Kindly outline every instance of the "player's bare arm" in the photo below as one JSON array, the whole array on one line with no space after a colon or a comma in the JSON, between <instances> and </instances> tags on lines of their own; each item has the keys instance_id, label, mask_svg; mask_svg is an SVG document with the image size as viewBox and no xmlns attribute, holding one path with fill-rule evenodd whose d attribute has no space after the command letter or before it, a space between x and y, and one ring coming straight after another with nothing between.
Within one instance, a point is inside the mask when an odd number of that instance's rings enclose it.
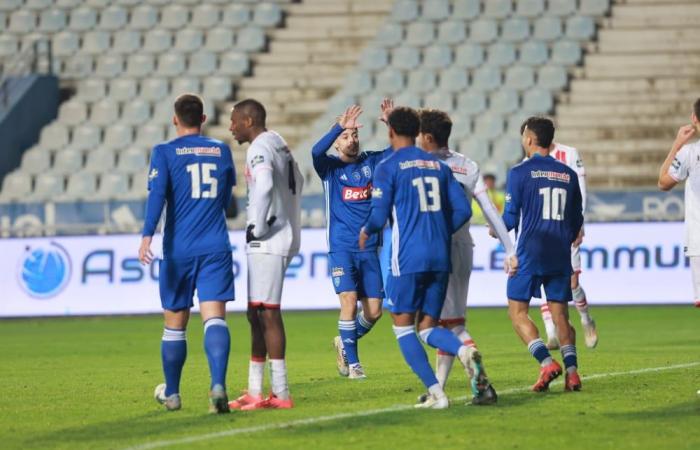
<instances>
[{"instance_id":1,"label":"player's bare arm","mask_svg":"<svg viewBox=\"0 0 700 450\"><path fill-rule=\"evenodd\" d=\"M665 191L670 190L679 182L667 173L677 154L684 145L688 143L691 138L696 134L696 128L692 123L681 127L665 160L661 167L659 175L658 184L659 189Z\"/></svg>"}]
</instances>

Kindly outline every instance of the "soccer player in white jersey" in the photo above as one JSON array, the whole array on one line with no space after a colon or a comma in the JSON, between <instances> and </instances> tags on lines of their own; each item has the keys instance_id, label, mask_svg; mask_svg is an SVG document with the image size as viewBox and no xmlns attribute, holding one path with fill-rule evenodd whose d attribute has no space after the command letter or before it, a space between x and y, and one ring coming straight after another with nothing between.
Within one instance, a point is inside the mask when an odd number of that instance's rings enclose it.
<instances>
[{"instance_id":1,"label":"soccer player in white jersey","mask_svg":"<svg viewBox=\"0 0 700 450\"><path fill-rule=\"evenodd\" d=\"M266 113L262 104L255 100L247 99L236 104L232 110L230 130L238 143L250 143L246 156L245 174L248 186L248 200L246 233L248 270L248 317L251 327L252 343L248 390L241 397L229 403L231 408L245 410L268 408L290 408L294 405L289 394L285 356L286 339L280 308L282 289L285 275L290 259L298 253L300 245L300 202L303 184L303 178L293 157L284 139L274 131L268 131L265 126ZM270 359L271 393L266 399L262 396L263 380L266 357Z\"/></svg>"},{"instance_id":2,"label":"soccer player in white jersey","mask_svg":"<svg viewBox=\"0 0 700 450\"><path fill-rule=\"evenodd\" d=\"M418 145L444 162L450 167L454 176L463 188L470 203L474 197L483 211L486 219L504 246L509 270L517 271L517 260L514 247L501 216L487 195L487 190L480 173L477 163L467 157L448 148L448 142L452 127L452 122L447 113L433 109L420 110L420 133L418 137ZM445 303L441 312L440 325L449 329L467 346L477 347L466 327L466 309L470 275L472 270L474 244L470 231L470 223L468 222L453 234L451 248L452 271L449 277ZM437 359L436 376L443 389L454 361L454 356L438 350Z\"/></svg>"},{"instance_id":3,"label":"soccer player in white jersey","mask_svg":"<svg viewBox=\"0 0 700 450\"><path fill-rule=\"evenodd\" d=\"M682 126L679 130L668 155L660 169L658 187L664 191L669 191L678 183L685 180L685 253L690 261L694 291L695 306L700 308L700 141L688 142L700 132L700 98L694 102L690 124Z\"/></svg>"}]
</instances>

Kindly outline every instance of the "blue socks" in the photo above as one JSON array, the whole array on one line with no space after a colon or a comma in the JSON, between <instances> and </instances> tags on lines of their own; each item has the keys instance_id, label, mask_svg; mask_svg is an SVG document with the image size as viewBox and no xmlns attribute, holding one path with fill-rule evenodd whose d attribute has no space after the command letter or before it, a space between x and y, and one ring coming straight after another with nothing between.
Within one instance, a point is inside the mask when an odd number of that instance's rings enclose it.
<instances>
[{"instance_id":1,"label":"blue socks","mask_svg":"<svg viewBox=\"0 0 700 450\"><path fill-rule=\"evenodd\" d=\"M544 367L552 362L551 354L544 343L541 338L538 338L528 343L528 349L534 358Z\"/></svg>"},{"instance_id":2,"label":"blue socks","mask_svg":"<svg viewBox=\"0 0 700 450\"><path fill-rule=\"evenodd\" d=\"M164 328L161 346L161 355L166 387L165 396L167 397L173 394L179 393L179 388L182 370L187 356L186 330L177 330Z\"/></svg>"},{"instance_id":3,"label":"blue socks","mask_svg":"<svg viewBox=\"0 0 700 450\"><path fill-rule=\"evenodd\" d=\"M368 321L364 316L362 312L359 312L356 317L355 324L357 332L357 339L359 339L370 331L374 325L374 323Z\"/></svg>"},{"instance_id":4,"label":"blue socks","mask_svg":"<svg viewBox=\"0 0 700 450\"><path fill-rule=\"evenodd\" d=\"M564 364L567 372L572 372L577 370L577 360L576 347L572 344L561 346L561 352L563 359Z\"/></svg>"},{"instance_id":5,"label":"blue socks","mask_svg":"<svg viewBox=\"0 0 700 450\"><path fill-rule=\"evenodd\" d=\"M357 344L358 334L358 330L356 327L356 321L352 320L347 321L343 320L339 320L338 323L339 335L343 344L348 364L357 364L359 361Z\"/></svg>"},{"instance_id":6,"label":"blue socks","mask_svg":"<svg viewBox=\"0 0 700 450\"><path fill-rule=\"evenodd\" d=\"M420 337L425 343L432 347L455 356L458 354L459 350L464 344L453 332L446 328L439 327L435 328L430 328L420 331Z\"/></svg>"},{"instance_id":7,"label":"blue socks","mask_svg":"<svg viewBox=\"0 0 700 450\"><path fill-rule=\"evenodd\" d=\"M426 353L417 335L416 335L414 326L407 326L403 327L393 326L393 330L397 338L400 348L405 360L414 372L421 380L427 388L439 384L430 364Z\"/></svg>"},{"instance_id":8,"label":"blue socks","mask_svg":"<svg viewBox=\"0 0 700 450\"><path fill-rule=\"evenodd\" d=\"M230 348L230 334L227 324L223 318L211 318L204 323L204 346L208 361L210 370L212 388L219 383L225 390L226 385L225 381Z\"/></svg>"}]
</instances>

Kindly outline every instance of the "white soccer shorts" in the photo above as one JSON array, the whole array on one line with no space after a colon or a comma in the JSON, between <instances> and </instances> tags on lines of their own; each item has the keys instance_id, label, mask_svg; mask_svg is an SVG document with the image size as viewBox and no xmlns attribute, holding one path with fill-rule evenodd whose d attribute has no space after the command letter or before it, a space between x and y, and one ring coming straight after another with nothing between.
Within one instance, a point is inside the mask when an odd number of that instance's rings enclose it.
<instances>
[{"instance_id":1,"label":"white soccer shorts","mask_svg":"<svg viewBox=\"0 0 700 450\"><path fill-rule=\"evenodd\" d=\"M694 301L700 301L700 256L690 256L689 258L694 290Z\"/></svg>"},{"instance_id":2,"label":"white soccer shorts","mask_svg":"<svg viewBox=\"0 0 700 450\"><path fill-rule=\"evenodd\" d=\"M581 263L580 246L575 246L571 245L571 263L574 274L578 274L582 272Z\"/></svg>"},{"instance_id":3,"label":"white soccer shorts","mask_svg":"<svg viewBox=\"0 0 700 450\"><path fill-rule=\"evenodd\" d=\"M449 279L445 302L442 309L440 319L443 325L447 325L459 323L464 323L468 295L469 281L472 269L473 259L473 246L470 244L461 244L452 248L451 256L452 270Z\"/></svg>"},{"instance_id":4,"label":"white soccer shorts","mask_svg":"<svg viewBox=\"0 0 700 450\"><path fill-rule=\"evenodd\" d=\"M248 301L251 306L259 306L270 309L279 309L281 304L281 297L285 274L290 258L285 256L261 253L247 254L248 270L247 284L248 286Z\"/></svg>"}]
</instances>

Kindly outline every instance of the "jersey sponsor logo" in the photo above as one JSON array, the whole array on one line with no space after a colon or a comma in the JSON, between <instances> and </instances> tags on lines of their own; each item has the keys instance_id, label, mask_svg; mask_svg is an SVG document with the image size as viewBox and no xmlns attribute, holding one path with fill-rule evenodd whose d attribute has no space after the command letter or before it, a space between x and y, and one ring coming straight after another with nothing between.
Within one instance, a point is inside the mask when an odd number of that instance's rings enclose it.
<instances>
[{"instance_id":1,"label":"jersey sponsor logo","mask_svg":"<svg viewBox=\"0 0 700 450\"><path fill-rule=\"evenodd\" d=\"M149 181L151 181L156 178L157 178L158 174L158 170L155 168L153 168L149 174L148 177Z\"/></svg>"},{"instance_id":2,"label":"jersey sponsor logo","mask_svg":"<svg viewBox=\"0 0 700 450\"><path fill-rule=\"evenodd\" d=\"M671 165L673 168L677 170L680 169L681 165L681 161L677 158L674 158L674 159Z\"/></svg>"},{"instance_id":3,"label":"jersey sponsor logo","mask_svg":"<svg viewBox=\"0 0 700 450\"><path fill-rule=\"evenodd\" d=\"M181 147L176 149L176 155L180 156L185 155L190 155L192 154L200 156L214 156L221 157L221 149L218 147Z\"/></svg>"},{"instance_id":4,"label":"jersey sponsor logo","mask_svg":"<svg viewBox=\"0 0 700 450\"><path fill-rule=\"evenodd\" d=\"M362 170L363 175L367 178L371 178L371 168L368 166L363 166L361 170Z\"/></svg>"},{"instance_id":5,"label":"jersey sponsor logo","mask_svg":"<svg viewBox=\"0 0 700 450\"><path fill-rule=\"evenodd\" d=\"M250 164L252 168L256 167L257 165L264 162L265 160L263 155L256 155L251 159Z\"/></svg>"},{"instance_id":6,"label":"jersey sponsor logo","mask_svg":"<svg viewBox=\"0 0 700 450\"><path fill-rule=\"evenodd\" d=\"M412 168L434 170L440 170L440 161L422 160L412 160L410 161L404 161L399 163L399 168L402 170L410 169Z\"/></svg>"},{"instance_id":7,"label":"jersey sponsor logo","mask_svg":"<svg viewBox=\"0 0 700 450\"><path fill-rule=\"evenodd\" d=\"M453 173L456 173L464 175L468 175L468 169L462 166L450 166L451 169Z\"/></svg>"},{"instance_id":8,"label":"jersey sponsor logo","mask_svg":"<svg viewBox=\"0 0 700 450\"><path fill-rule=\"evenodd\" d=\"M551 181L558 181L566 183L570 183L570 174L563 172L550 171L536 170L532 170L531 173L531 178L535 179L538 178L545 178Z\"/></svg>"},{"instance_id":9,"label":"jersey sponsor logo","mask_svg":"<svg viewBox=\"0 0 700 450\"><path fill-rule=\"evenodd\" d=\"M366 187L343 187L342 194L343 201L362 201L367 200L371 197L372 187L369 183Z\"/></svg>"}]
</instances>

